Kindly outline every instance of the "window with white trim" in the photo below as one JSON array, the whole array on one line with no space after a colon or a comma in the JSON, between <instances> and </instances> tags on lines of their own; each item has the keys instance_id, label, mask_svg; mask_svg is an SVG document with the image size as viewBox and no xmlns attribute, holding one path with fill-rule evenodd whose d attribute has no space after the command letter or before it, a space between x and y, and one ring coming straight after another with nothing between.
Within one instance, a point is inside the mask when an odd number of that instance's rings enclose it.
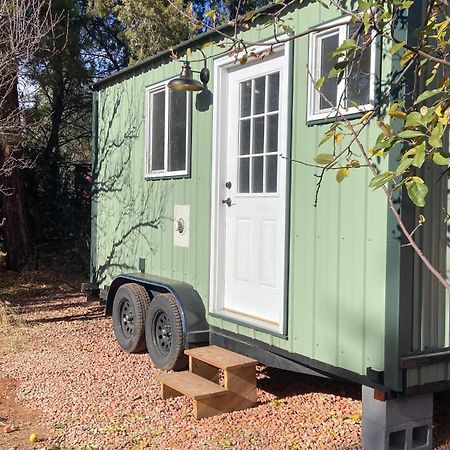
<instances>
[{"instance_id":1,"label":"window with white trim","mask_svg":"<svg viewBox=\"0 0 450 450\"><path fill-rule=\"evenodd\" d=\"M166 82L146 88L146 131L145 154L145 176L151 178L185 176L189 174L189 166L191 141L191 96L188 92L173 90L168 87Z\"/></svg>"},{"instance_id":2,"label":"window with white trim","mask_svg":"<svg viewBox=\"0 0 450 450\"><path fill-rule=\"evenodd\" d=\"M330 71L336 64L336 60L332 60L332 55L339 46L347 39L353 38L360 47L366 38L363 33L358 33L361 25L357 23L351 23L350 16L337 21L331 29L328 23L325 30L312 34L310 38L309 65L313 80L309 75L308 120L318 120L336 116L336 107L339 107L340 114L353 114L373 109L375 101L375 62L376 46L374 42L367 46L355 56L354 61L345 69L342 78L328 78ZM319 92L313 83L323 77L325 78Z\"/></svg>"}]
</instances>

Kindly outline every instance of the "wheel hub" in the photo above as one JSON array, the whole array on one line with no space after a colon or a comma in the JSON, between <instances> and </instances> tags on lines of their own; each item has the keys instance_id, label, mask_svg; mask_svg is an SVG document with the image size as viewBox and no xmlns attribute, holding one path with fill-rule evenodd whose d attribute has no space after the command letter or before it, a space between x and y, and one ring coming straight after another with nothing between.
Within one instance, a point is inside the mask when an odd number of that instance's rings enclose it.
<instances>
[{"instance_id":1,"label":"wheel hub","mask_svg":"<svg viewBox=\"0 0 450 450\"><path fill-rule=\"evenodd\" d=\"M172 333L170 321L167 315L164 311L162 311L155 315L153 325L153 340L155 348L163 355L167 355L170 351L172 340Z\"/></svg>"},{"instance_id":2,"label":"wheel hub","mask_svg":"<svg viewBox=\"0 0 450 450\"><path fill-rule=\"evenodd\" d=\"M133 334L134 326L134 309L132 303L127 299L123 299L120 308L120 313L122 330L125 336L128 338Z\"/></svg>"}]
</instances>

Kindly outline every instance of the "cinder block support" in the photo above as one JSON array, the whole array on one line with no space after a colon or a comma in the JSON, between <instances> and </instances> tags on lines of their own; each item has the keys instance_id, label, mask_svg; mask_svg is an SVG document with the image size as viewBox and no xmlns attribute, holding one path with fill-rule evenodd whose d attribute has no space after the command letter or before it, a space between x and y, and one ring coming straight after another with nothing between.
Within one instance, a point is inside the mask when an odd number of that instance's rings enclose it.
<instances>
[{"instance_id":1,"label":"cinder block support","mask_svg":"<svg viewBox=\"0 0 450 450\"><path fill-rule=\"evenodd\" d=\"M362 396L362 445L365 450L425 450L432 449L433 393L406 398L381 401L374 398L374 390L363 385Z\"/></svg>"}]
</instances>

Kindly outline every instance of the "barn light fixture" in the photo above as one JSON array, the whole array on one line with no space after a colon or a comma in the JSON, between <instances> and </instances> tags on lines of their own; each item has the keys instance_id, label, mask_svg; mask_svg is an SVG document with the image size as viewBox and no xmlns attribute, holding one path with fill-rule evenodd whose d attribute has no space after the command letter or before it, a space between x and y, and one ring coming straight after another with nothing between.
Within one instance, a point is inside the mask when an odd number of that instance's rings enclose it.
<instances>
[{"instance_id":1,"label":"barn light fixture","mask_svg":"<svg viewBox=\"0 0 450 450\"><path fill-rule=\"evenodd\" d=\"M208 67L207 69L205 60L205 67L203 67L201 71L195 71L191 69L189 61L183 61L183 66L179 77L172 80L168 83L169 87L175 90L188 91L199 91L203 90L205 86L208 82L210 77L210 73ZM200 73L200 81L193 79L193 73Z\"/></svg>"}]
</instances>

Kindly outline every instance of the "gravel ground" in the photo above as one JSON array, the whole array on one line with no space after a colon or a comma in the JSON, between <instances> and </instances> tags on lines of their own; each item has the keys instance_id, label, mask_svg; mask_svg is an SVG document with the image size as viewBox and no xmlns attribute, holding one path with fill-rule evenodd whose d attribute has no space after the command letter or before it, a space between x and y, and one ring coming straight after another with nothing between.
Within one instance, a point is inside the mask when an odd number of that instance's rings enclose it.
<instances>
[{"instance_id":1,"label":"gravel ground","mask_svg":"<svg viewBox=\"0 0 450 450\"><path fill-rule=\"evenodd\" d=\"M357 449L360 436L360 387L352 384L321 379L258 367L258 407L197 421L191 415L192 407L190 400L182 397L161 401L155 376L159 371L153 367L147 355L127 355L114 342L111 321L103 317L103 309L94 303L88 303L71 287L42 272L34 272L26 276L10 275L0 278L2 297L10 302L23 324L21 339L0 353L0 377L16 380L18 385L15 391L19 403L38 412L34 427L46 431L37 444L14 444L16 449L51 449L53 445L63 449L83 450L100 449L220 449L224 448L247 449ZM437 402L438 414L435 440L441 449L450 449L450 415L448 400ZM78 286L76 276L72 276L72 285Z\"/></svg>"}]
</instances>

